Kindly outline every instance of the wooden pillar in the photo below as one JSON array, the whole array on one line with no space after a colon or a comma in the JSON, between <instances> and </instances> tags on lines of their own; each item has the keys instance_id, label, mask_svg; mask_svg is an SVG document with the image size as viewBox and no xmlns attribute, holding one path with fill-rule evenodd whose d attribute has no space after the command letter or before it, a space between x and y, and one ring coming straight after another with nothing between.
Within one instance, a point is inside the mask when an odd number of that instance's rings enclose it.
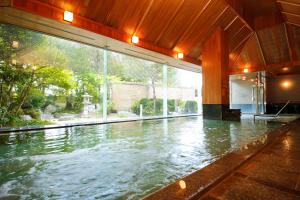
<instances>
[{"instance_id":1,"label":"wooden pillar","mask_svg":"<svg viewBox=\"0 0 300 200\"><path fill-rule=\"evenodd\" d=\"M223 29L219 28L207 39L204 45L202 51L202 60L203 82L203 117L207 119L231 119L231 111L229 108L229 83L228 66L229 62L228 51L228 41L225 33Z\"/></svg>"}]
</instances>

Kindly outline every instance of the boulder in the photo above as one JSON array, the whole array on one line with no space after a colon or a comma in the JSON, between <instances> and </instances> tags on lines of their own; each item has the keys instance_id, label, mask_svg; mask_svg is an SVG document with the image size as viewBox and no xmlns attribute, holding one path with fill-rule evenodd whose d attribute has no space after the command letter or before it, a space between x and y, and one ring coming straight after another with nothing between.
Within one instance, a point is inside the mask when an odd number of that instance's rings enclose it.
<instances>
[{"instance_id":1,"label":"boulder","mask_svg":"<svg viewBox=\"0 0 300 200\"><path fill-rule=\"evenodd\" d=\"M57 107L53 105L49 104L51 105L49 105L45 108L44 113L53 113L57 111Z\"/></svg>"}]
</instances>

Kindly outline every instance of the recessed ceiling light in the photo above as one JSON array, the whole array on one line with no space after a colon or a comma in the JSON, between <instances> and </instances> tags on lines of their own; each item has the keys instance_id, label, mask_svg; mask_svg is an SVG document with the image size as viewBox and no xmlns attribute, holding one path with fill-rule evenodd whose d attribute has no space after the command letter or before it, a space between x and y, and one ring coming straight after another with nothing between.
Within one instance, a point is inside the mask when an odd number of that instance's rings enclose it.
<instances>
[{"instance_id":1,"label":"recessed ceiling light","mask_svg":"<svg viewBox=\"0 0 300 200\"><path fill-rule=\"evenodd\" d=\"M247 69L246 67L243 71L244 73L248 73L249 71L248 67Z\"/></svg>"},{"instance_id":2,"label":"recessed ceiling light","mask_svg":"<svg viewBox=\"0 0 300 200\"><path fill-rule=\"evenodd\" d=\"M134 35L133 37L132 35L131 41L132 43L137 44L139 43L139 37Z\"/></svg>"},{"instance_id":3,"label":"recessed ceiling light","mask_svg":"<svg viewBox=\"0 0 300 200\"><path fill-rule=\"evenodd\" d=\"M180 51L177 55L178 60L179 59L183 59L184 58L184 54L181 52Z\"/></svg>"},{"instance_id":4,"label":"recessed ceiling light","mask_svg":"<svg viewBox=\"0 0 300 200\"><path fill-rule=\"evenodd\" d=\"M74 21L73 20L73 13L69 11L64 11L64 20L70 22Z\"/></svg>"}]
</instances>

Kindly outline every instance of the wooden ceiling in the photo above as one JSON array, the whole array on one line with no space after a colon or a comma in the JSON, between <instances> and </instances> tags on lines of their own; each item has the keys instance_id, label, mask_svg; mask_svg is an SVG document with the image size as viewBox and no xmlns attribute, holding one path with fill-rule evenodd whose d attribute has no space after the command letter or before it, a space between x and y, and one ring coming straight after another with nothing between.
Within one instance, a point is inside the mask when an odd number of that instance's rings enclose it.
<instances>
[{"instance_id":1,"label":"wooden ceiling","mask_svg":"<svg viewBox=\"0 0 300 200\"><path fill-rule=\"evenodd\" d=\"M126 35L135 35L139 36L141 40L159 48L177 52L182 52L195 63L201 63L201 51L204 41L215 31L217 27L221 27L227 32L229 44L230 73L239 73L246 65L250 67L254 70L267 69L271 66L284 63L292 66L300 60L300 0L22 0L24 1L16 0L14 2L19 3L19 7L26 2L32 2L32 7L42 4L58 9L72 11L76 15L96 22Z\"/></svg>"}]
</instances>

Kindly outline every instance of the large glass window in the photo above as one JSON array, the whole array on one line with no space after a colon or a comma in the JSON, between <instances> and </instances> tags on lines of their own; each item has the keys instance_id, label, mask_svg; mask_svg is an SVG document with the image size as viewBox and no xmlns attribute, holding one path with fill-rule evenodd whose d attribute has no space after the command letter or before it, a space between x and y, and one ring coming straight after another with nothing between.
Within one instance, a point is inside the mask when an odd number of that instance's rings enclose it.
<instances>
[{"instance_id":1,"label":"large glass window","mask_svg":"<svg viewBox=\"0 0 300 200\"><path fill-rule=\"evenodd\" d=\"M201 93L202 85L202 77L201 73L197 73L185 70L172 67L168 67L168 115L172 115L193 114L202 113L202 91Z\"/></svg>"},{"instance_id":2,"label":"large glass window","mask_svg":"<svg viewBox=\"0 0 300 200\"><path fill-rule=\"evenodd\" d=\"M109 99L108 103L109 109L109 119L120 118L134 118L138 117L161 116L163 112L163 68L161 64L156 63L113 52L109 52L109 66L108 71Z\"/></svg>"},{"instance_id":3,"label":"large glass window","mask_svg":"<svg viewBox=\"0 0 300 200\"><path fill-rule=\"evenodd\" d=\"M101 71L101 65L103 58L102 50L89 46L39 33L11 25L0 24L0 49L1 53L0 58L1 62L0 75L0 102L1 106L0 111L1 118L0 124L4 125L14 126L56 124L64 124L70 122L81 122L101 119L102 104L101 93L101 86L102 82Z\"/></svg>"},{"instance_id":4,"label":"large glass window","mask_svg":"<svg viewBox=\"0 0 300 200\"><path fill-rule=\"evenodd\" d=\"M106 50L40 33L12 25L0 24L0 127L17 127L31 125L38 125L92 122L161 116L189 114L194 114L200 112L201 98L201 74L179 69Z\"/></svg>"}]
</instances>

